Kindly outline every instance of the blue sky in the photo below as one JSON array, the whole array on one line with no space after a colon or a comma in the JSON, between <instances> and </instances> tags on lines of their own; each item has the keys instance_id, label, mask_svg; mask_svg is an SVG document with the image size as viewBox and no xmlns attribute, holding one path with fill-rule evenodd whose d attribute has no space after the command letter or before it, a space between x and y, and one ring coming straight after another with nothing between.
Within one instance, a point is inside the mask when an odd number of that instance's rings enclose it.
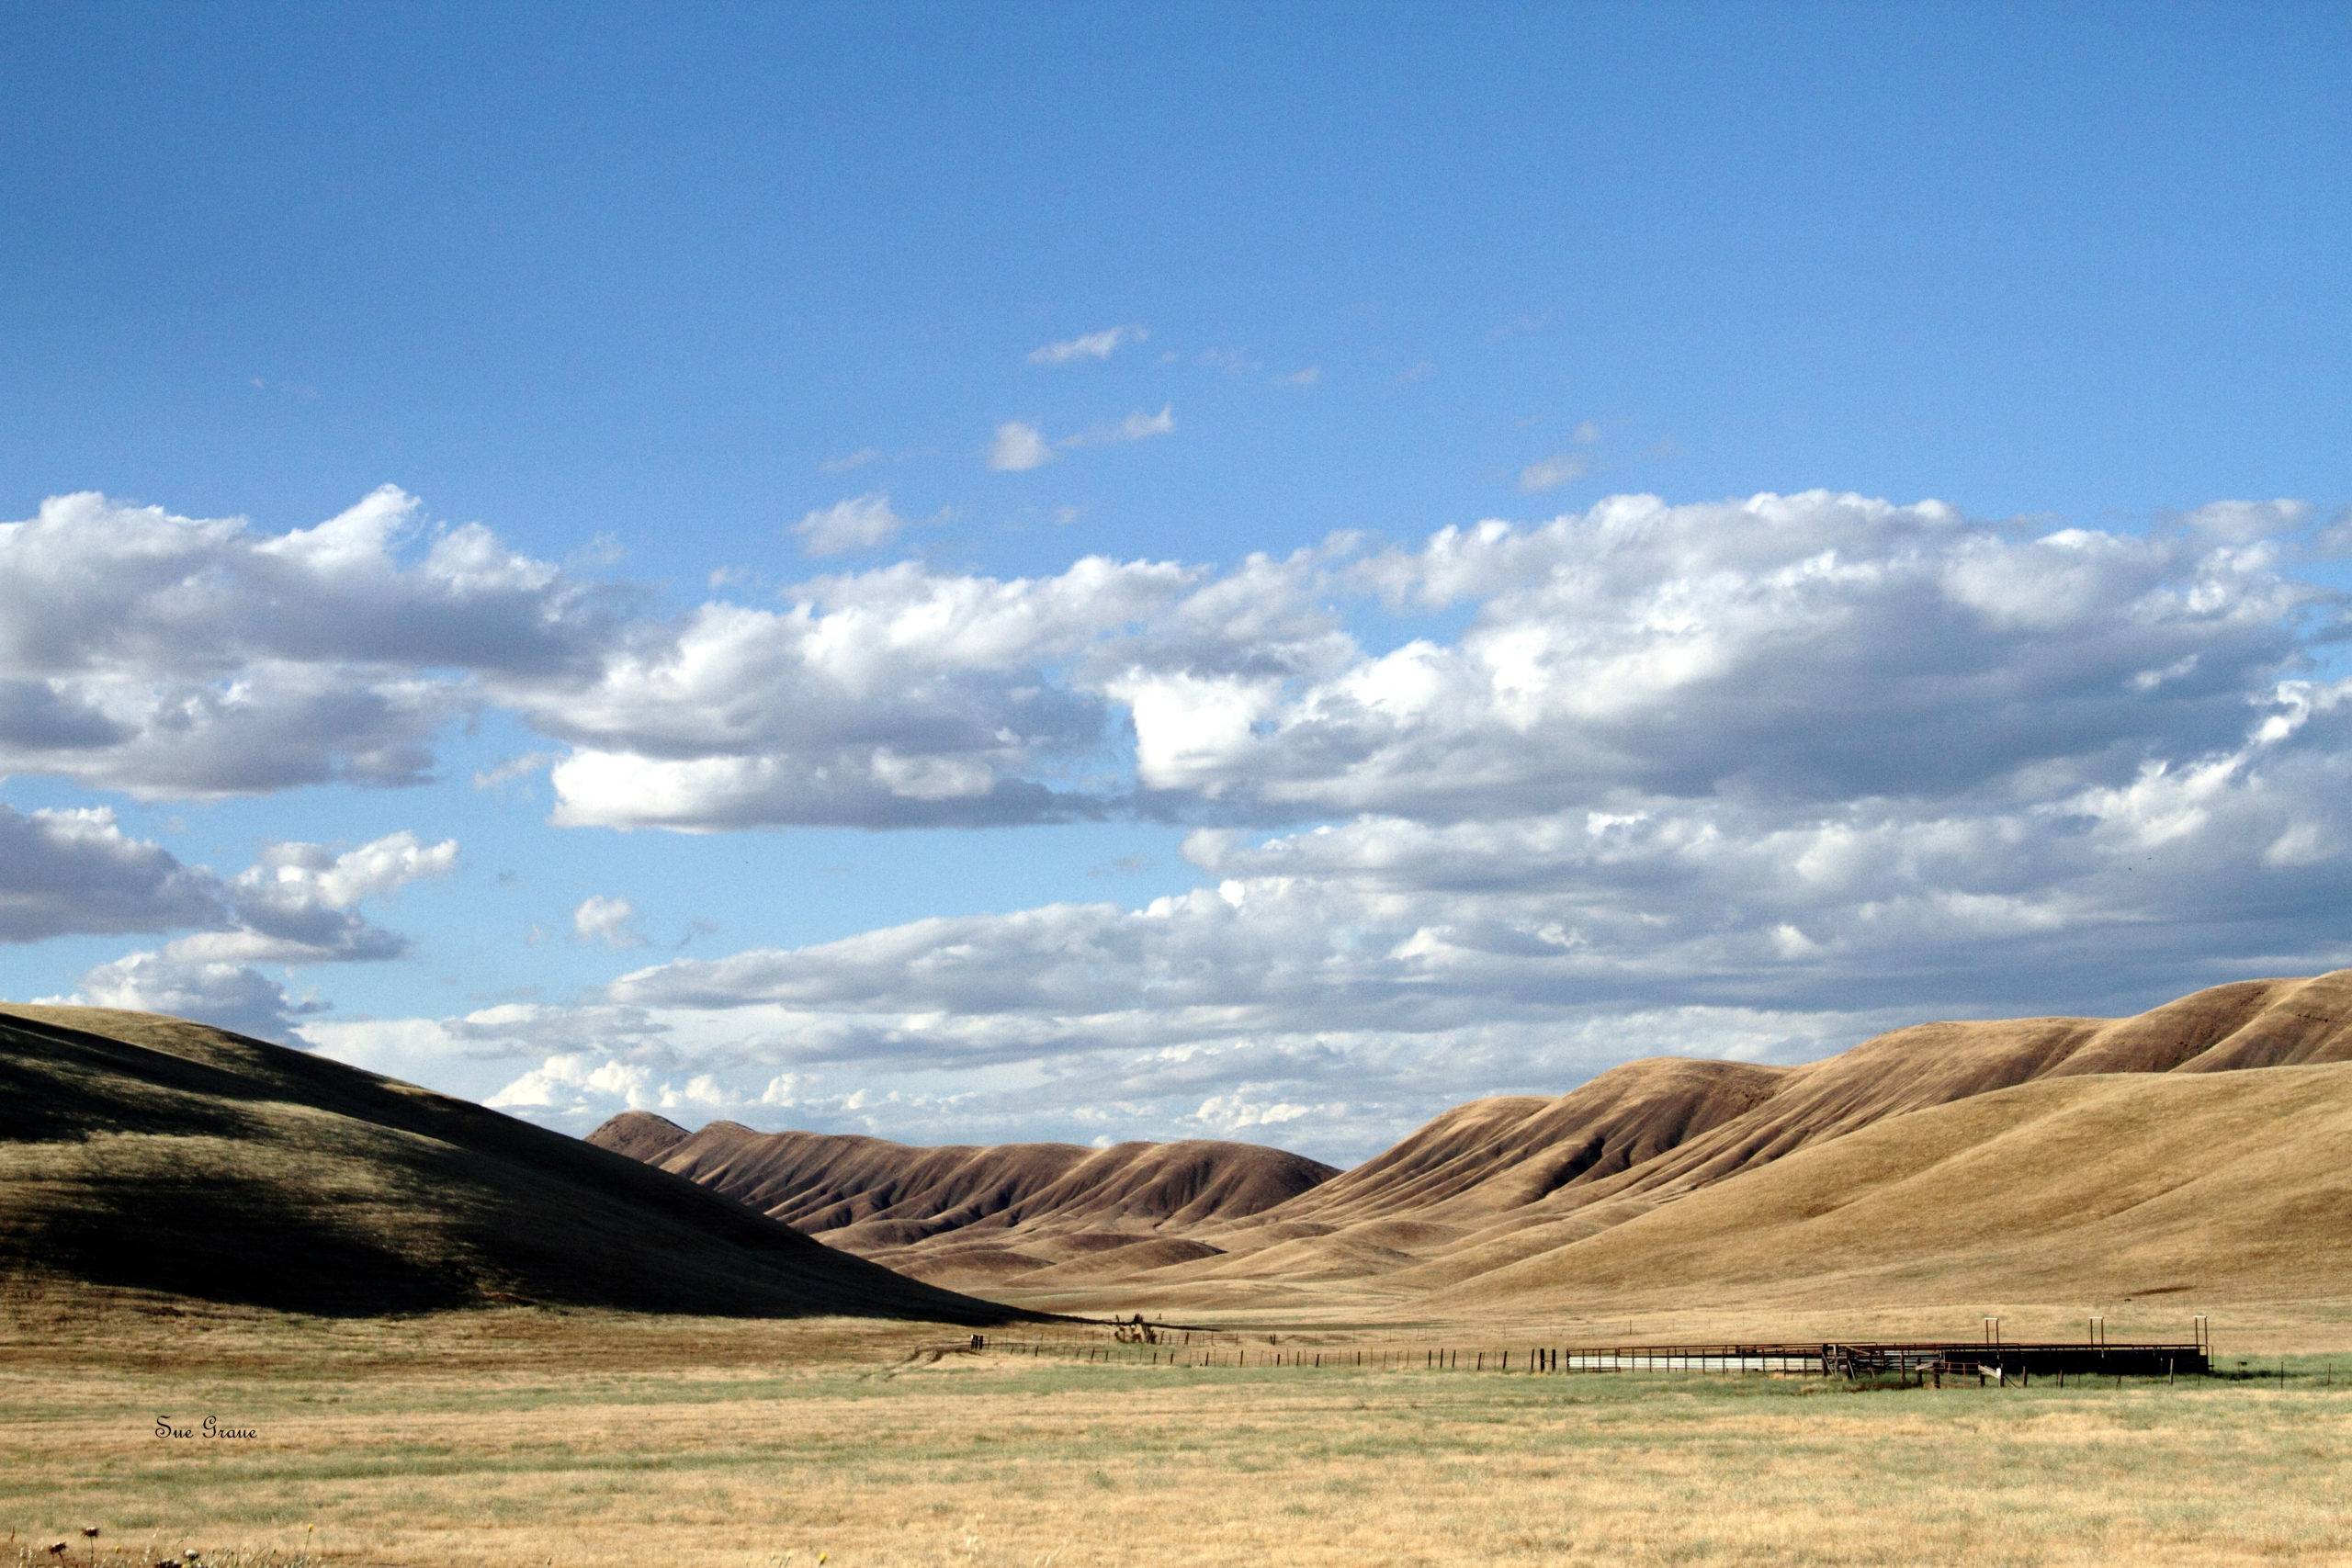
<instances>
[{"instance_id":1,"label":"blue sky","mask_svg":"<svg viewBox=\"0 0 2352 1568\"><path fill-rule=\"evenodd\" d=\"M2212 980L2346 962L2343 625L2349 20L2338 7L8 7L0 85L0 515L9 668L0 671L0 993L163 1007L272 1033L578 1130L622 1105L921 1139L1238 1135L1350 1159L1476 1093L1563 1089L1611 1062L1662 1050L1801 1059L1922 1015L2136 1008Z\"/></svg>"}]
</instances>

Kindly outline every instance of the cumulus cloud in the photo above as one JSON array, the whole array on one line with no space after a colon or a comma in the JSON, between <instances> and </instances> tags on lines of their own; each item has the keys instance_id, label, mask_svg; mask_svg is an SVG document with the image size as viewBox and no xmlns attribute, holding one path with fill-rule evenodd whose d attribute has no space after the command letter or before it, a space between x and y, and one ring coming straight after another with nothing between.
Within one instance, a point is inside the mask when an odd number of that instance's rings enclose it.
<instances>
[{"instance_id":1,"label":"cumulus cloud","mask_svg":"<svg viewBox=\"0 0 2352 1568\"><path fill-rule=\"evenodd\" d=\"M697 829L786 822L895 825L1011 822L1096 814L1102 802L1082 791L1050 786L1035 771L1102 753L1111 720L1103 696L1054 679L1050 669L1136 629L1184 594L1200 574L1174 565L1085 558L1053 579L993 580L934 572L916 563L804 585L805 597L784 613L707 604L609 662L594 683L567 682L519 694L534 724L575 747L551 772L561 824Z\"/></svg>"},{"instance_id":2,"label":"cumulus cloud","mask_svg":"<svg viewBox=\"0 0 2352 1568\"><path fill-rule=\"evenodd\" d=\"M1054 450L1035 426L1019 422L1005 422L996 428L988 455L988 468L997 471L1024 471L1040 467L1053 459Z\"/></svg>"},{"instance_id":3,"label":"cumulus cloud","mask_svg":"<svg viewBox=\"0 0 2352 1568\"><path fill-rule=\"evenodd\" d=\"M459 850L455 840L428 845L404 830L349 850L293 842L267 845L257 863L232 879L183 864L160 846L124 836L107 810L17 812L0 805L0 940L34 941L56 935L204 928L153 951L134 952L87 971L69 1001L168 1013L266 1038L284 1038L324 1004L291 1001L281 985L252 967L258 963L299 964L391 959L409 951L407 939L368 922L355 906L390 896L408 882L447 874Z\"/></svg>"},{"instance_id":4,"label":"cumulus cloud","mask_svg":"<svg viewBox=\"0 0 2352 1568\"><path fill-rule=\"evenodd\" d=\"M257 863L225 881L208 868L187 866L162 846L123 834L111 809L51 809L23 813L0 804L0 941L28 942L67 934L115 934L201 928L170 944L164 955L173 962L295 964L391 958L406 951L406 941L368 922L353 908L365 899L385 897L411 880L444 874L453 867L459 848L454 840L428 846L406 830L345 852L306 842L266 845Z\"/></svg>"},{"instance_id":5,"label":"cumulus cloud","mask_svg":"<svg viewBox=\"0 0 2352 1568\"><path fill-rule=\"evenodd\" d=\"M1138 778L1148 787L1256 801L1300 817L1371 811L1422 818L1528 814L1599 801L1622 787L1678 796L1728 793L1819 802L2013 788L2038 795L2127 775L2147 757L2186 758L2229 747L2302 659L2297 618L2332 595L2280 576L2265 550L2072 530L2023 538L1970 523L1949 508L1811 494L1689 508L1623 497L1530 529L1499 523L1439 532L1419 551L1388 550L1363 560L1360 579L1404 608L1476 607L1467 629L1449 646L1419 639L1310 682L1158 670L1123 680L1137 729Z\"/></svg>"},{"instance_id":6,"label":"cumulus cloud","mask_svg":"<svg viewBox=\"0 0 2352 1568\"><path fill-rule=\"evenodd\" d=\"M158 844L125 836L110 808L48 809L24 813L0 803L0 942L29 942L66 934L123 934L213 923L226 919L226 891L210 873L187 867Z\"/></svg>"},{"instance_id":7,"label":"cumulus cloud","mask_svg":"<svg viewBox=\"0 0 2352 1568\"><path fill-rule=\"evenodd\" d=\"M396 779L425 765L430 728L463 705L501 705L570 749L552 764L561 823L704 829L797 821L876 825L1033 820L1114 808L1129 791L1148 812L1265 823L1363 813L1431 822L1599 807L1613 793L1832 803L1987 791L2037 800L2228 750L2343 607L2339 596L2288 576L2276 532L2307 521L2291 502L2220 503L2148 536L2062 528L2038 536L1972 522L1950 508L1821 493L1688 506L1621 496L1542 524L1444 528L1416 547L1372 547L1349 536L1281 561L1256 557L1225 570L1089 558L1051 578L997 580L901 565L801 584L783 611L707 603L665 619L622 616L477 530L445 531L413 561L392 551L415 503L384 491L337 520L277 537L75 496L0 533L0 761L153 793L266 787L344 770ZM1469 611L1459 636L1368 650L1340 628L1344 606L1369 599L1408 612ZM874 536L895 522L878 495L846 502L844 528ZM1147 434L1173 422L1166 410L1113 429Z\"/></svg>"},{"instance_id":8,"label":"cumulus cloud","mask_svg":"<svg viewBox=\"0 0 2352 1568\"><path fill-rule=\"evenodd\" d=\"M646 945L645 940L634 928L638 914L628 899L594 895L582 901L573 911L572 921L575 937L582 942L599 942L610 948L628 948Z\"/></svg>"},{"instance_id":9,"label":"cumulus cloud","mask_svg":"<svg viewBox=\"0 0 2352 1568\"><path fill-rule=\"evenodd\" d=\"M1930 804L1883 799L1819 803L1618 795L1613 807L1436 824L1378 816L1260 840L1230 829L1194 833L1185 853L1218 884L1133 908L1093 903L920 921L821 945L658 964L612 983L615 1002L651 1010L775 1007L845 1030L808 1029L801 1050L889 1055L896 1040L944 1055L1053 1053L1084 1041L1162 1046L1248 1033L1341 1031L1413 1035L1540 1019L1562 1008L1669 995L1704 1003L1797 1008L1983 1003L2042 988L2094 965L2120 995L2257 954L2326 967L2352 941L2329 917L2352 853L2352 687L2324 687L2261 717L2238 748L2036 799L1986 795Z\"/></svg>"},{"instance_id":10,"label":"cumulus cloud","mask_svg":"<svg viewBox=\"0 0 2352 1568\"><path fill-rule=\"evenodd\" d=\"M784 611L708 603L665 619L620 616L480 534L447 535L409 566L386 552L413 504L392 491L318 529L255 542L240 524L199 524L76 500L0 539L2 556L36 533L56 595L0 629L0 652L53 672L6 687L20 764L160 792L288 783L344 768L392 778L425 765L430 728L464 704L499 705L569 749L552 766L559 823L707 830L790 822L899 826L1044 821L1116 809L1259 823L1368 813L1419 819L1528 815L1597 804L1611 791L1830 801L2010 789L2038 797L2226 749L2342 604L2284 571L2282 547L2257 528L2303 525L2293 506L2210 507L2179 529L2140 536L2067 528L2038 536L1972 522L1948 507L1820 493L1679 507L1622 496L1542 524L1445 528L1410 549L1338 537L1321 550L1214 571L1173 564L1084 559L1058 576L1003 581L901 565L801 584ZM241 571L262 579L299 557L311 590L353 601L345 621L303 610L267 649L195 638L220 678L177 683L164 631L213 626ZM1371 651L1340 628L1344 606L1370 599L1412 613L1467 609L1463 633ZM368 581L449 633L446 643L389 626L353 597ZM337 738L374 727L382 744L337 757Z\"/></svg>"},{"instance_id":11,"label":"cumulus cloud","mask_svg":"<svg viewBox=\"0 0 2352 1568\"><path fill-rule=\"evenodd\" d=\"M1027 356L1029 363L1040 365L1064 365L1089 359L1106 360L1121 346L1146 341L1149 334L1141 325L1123 325L1046 344L1032 351Z\"/></svg>"},{"instance_id":12,"label":"cumulus cloud","mask_svg":"<svg viewBox=\"0 0 2352 1568\"><path fill-rule=\"evenodd\" d=\"M475 700L469 685L485 672L548 673L588 653L610 628L602 599L546 565L508 550L479 525L427 530L414 499L386 486L345 513L311 528L264 536L239 519L196 520L88 493L51 498L31 520L0 525L0 771L60 776L141 796L204 797L261 792L336 779L399 785L428 775L432 734Z\"/></svg>"},{"instance_id":13,"label":"cumulus cloud","mask_svg":"<svg viewBox=\"0 0 2352 1568\"><path fill-rule=\"evenodd\" d=\"M389 960L407 953L407 939L372 924L355 909L362 900L390 897L408 882L447 875L456 865L460 845L454 839L428 845L405 829L347 851L306 842L267 845L258 861L226 887L234 929L202 932L175 940L164 950L164 957L175 962L301 964Z\"/></svg>"},{"instance_id":14,"label":"cumulus cloud","mask_svg":"<svg viewBox=\"0 0 2352 1568\"><path fill-rule=\"evenodd\" d=\"M826 509L810 511L788 530L801 540L803 552L816 558L879 547L896 537L908 524L893 512L887 492L876 491L856 497L845 499Z\"/></svg>"}]
</instances>

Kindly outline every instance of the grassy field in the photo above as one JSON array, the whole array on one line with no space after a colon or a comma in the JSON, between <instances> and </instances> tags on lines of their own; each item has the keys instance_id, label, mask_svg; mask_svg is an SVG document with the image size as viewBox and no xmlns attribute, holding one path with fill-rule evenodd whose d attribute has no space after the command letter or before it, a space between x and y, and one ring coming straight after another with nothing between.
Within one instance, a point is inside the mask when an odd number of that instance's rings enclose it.
<instances>
[{"instance_id":1,"label":"grassy field","mask_svg":"<svg viewBox=\"0 0 2352 1568\"><path fill-rule=\"evenodd\" d=\"M0 1326L0 1524L7 1562L54 1561L43 1548L70 1536L69 1562L151 1563L191 1547L206 1561L409 1564L840 1564L1605 1563L1962 1564L2352 1562L2352 1359L2289 1358L2289 1378L2132 1386L1855 1390L1814 1380L1187 1369L941 1351L964 1342L962 1329L510 1312L341 1324L223 1310L162 1317L119 1307L104 1313L26 1309ZM1427 1343L1328 1330L1325 1345ZM202 1436L205 1417L253 1437Z\"/></svg>"}]
</instances>

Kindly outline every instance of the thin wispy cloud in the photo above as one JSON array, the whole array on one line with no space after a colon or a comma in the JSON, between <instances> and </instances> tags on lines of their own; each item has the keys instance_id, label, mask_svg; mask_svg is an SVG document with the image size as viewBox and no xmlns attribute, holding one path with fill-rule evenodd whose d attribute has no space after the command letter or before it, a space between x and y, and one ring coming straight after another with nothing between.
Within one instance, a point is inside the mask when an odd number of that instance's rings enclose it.
<instances>
[{"instance_id":1,"label":"thin wispy cloud","mask_svg":"<svg viewBox=\"0 0 2352 1568\"><path fill-rule=\"evenodd\" d=\"M1534 493L1554 489L1584 476L1589 468L1589 459L1584 454L1564 453L1540 459L1522 468L1518 479L1518 488L1521 493Z\"/></svg>"},{"instance_id":2,"label":"thin wispy cloud","mask_svg":"<svg viewBox=\"0 0 2352 1568\"><path fill-rule=\"evenodd\" d=\"M836 474L852 471L879 459L883 456L878 448L868 446L845 455L826 459L819 464L819 471L828 474Z\"/></svg>"},{"instance_id":3,"label":"thin wispy cloud","mask_svg":"<svg viewBox=\"0 0 2352 1568\"><path fill-rule=\"evenodd\" d=\"M1157 414L1136 411L1115 424L1102 425L1064 438L1057 445L1069 448L1129 443L1171 434L1175 428L1171 405L1165 405Z\"/></svg>"},{"instance_id":4,"label":"thin wispy cloud","mask_svg":"<svg viewBox=\"0 0 2352 1568\"><path fill-rule=\"evenodd\" d=\"M1032 470L1054 460L1058 452L1132 443L1172 434L1176 427L1171 404L1154 413L1137 410L1115 423L1102 424L1051 440L1037 426L1021 422L1007 422L998 426L988 451L987 465L991 470L1012 472Z\"/></svg>"},{"instance_id":5,"label":"thin wispy cloud","mask_svg":"<svg viewBox=\"0 0 2352 1568\"><path fill-rule=\"evenodd\" d=\"M1285 376L1276 378L1273 384L1304 388L1317 385L1319 380L1320 373L1318 367L1309 367Z\"/></svg>"},{"instance_id":6,"label":"thin wispy cloud","mask_svg":"<svg viewBox=\"0 0 2352 1568\"><path fill-rule=\"evenodd\" d=\"M554 762L560 760L560 752L533 751L502 760L488 769L474 772L470 781L475 789L494 789L532 774L544 772Z\"/></svg>"},{"instance_id":7,"label":"thin wispy cloud","mask_svg":"<svg viewBox=\"0 0 2352 1568\"><path fill-rule=\"evenodd\" d=\"M1149 334L1144 327L1131 324L1110 328L1068 340L1051 343L1035 349L1026 356L1029 364L1056 366L1088 360L1106 360L1123 346L1146 341Z\"/></svg>"}]
</instances>

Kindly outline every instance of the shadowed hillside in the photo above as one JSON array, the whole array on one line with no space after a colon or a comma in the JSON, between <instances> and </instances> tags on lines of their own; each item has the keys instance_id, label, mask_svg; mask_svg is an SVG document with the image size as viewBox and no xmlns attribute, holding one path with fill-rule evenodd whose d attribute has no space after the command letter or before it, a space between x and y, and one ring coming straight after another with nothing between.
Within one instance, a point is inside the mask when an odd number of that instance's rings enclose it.
<instances>
[{"instance_id":1,"label":"shadowed hillside","mask_svg":"<svg viewBox=\"0 0 2352 1568\"><path fill-rule=\"evenodd\" d=\"M0 1273L17 1294L111 1286L317 1314L364 1314L518 1301L741 1315L850 1314L979 1323L1012 1316L1009 1310L932 1288L830 1248L661 1170L479 1107L303 1053L175 1020L90 1008L0 1008Z\"/></svg>"},{"instance_id":2,"label":"shadowed hillside","mask_svg":"<svg viewBox=\"0 0 2352 1568\"><path fill-rule=\"evenodd\" d=\"M1531 1303L1794 1283L1858 1269L1875 1288L1969 1271L1973 1279L2123 1286L2168 1258L2201 1287L2352 1293L2352 1254L2316 1239L2313 1224L2352 1234L2352 1208L2321 1161L2339 1086L2352 1085L2352 970L2312 978L2251 981L2213 987L2124 1021L2059 1018L1927 1024L1889 1032L1829 1059L1792 1068L1660 1057L1625 1064L1562 1096L1480 1100L1449 1111L1383 1155L1276 1202L1177 1208L1102 1223L1098 1231L1149 1230L1149 1247L1051 1220L1055 1171L994 1149L910 1150L876 1142L778 1134L776 1149L855 1144L872 1208L836 1192L820 1215L830 1241L936 1280L991 1280L993 1293L1042 1304L1295 1307L1327 1302ZM619 1118L597 1136L766 1206L732 1156L761 1137L725 1124L692 1137L656 1118ZM1918 1170L1890 1186L1871 1177L2002 1117L2022 1118L1974 1154L1934 1168L1971 1173L1955 1186ZM895 1208L903 1174L920 1168L943 1194L919 1224ZM2156 1204L2157 1188L2206 1193L2211 1224ZM2075 1176L2104 1171L2122 1210L2086 1205ZM2283 1252L2233 1240L2232 1226L2261 1224ZM1974 1190L1998 1194L1999 1235L1967 1199ZM1867 1226L1851 1234L1809 1218L1834 1211Z\"/></svg>"}]
</instances>

